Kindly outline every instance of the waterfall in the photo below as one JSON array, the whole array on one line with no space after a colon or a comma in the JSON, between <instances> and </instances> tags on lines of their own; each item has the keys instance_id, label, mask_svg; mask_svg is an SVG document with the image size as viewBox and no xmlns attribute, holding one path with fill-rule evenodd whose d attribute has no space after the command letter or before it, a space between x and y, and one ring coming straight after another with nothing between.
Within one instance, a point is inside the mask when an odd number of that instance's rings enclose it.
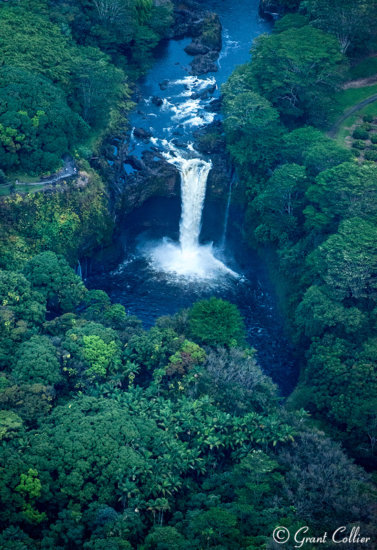
<instances>
[{"instance_id":1,"label":"waterfall","mask_svg":"<svg viewBox=\"0 0 377 550\"><path fill-rule=\"evenodd\" d=\"M234 172L230 180L229 188L226 207L224 219L224 225L222 237L220 243L220 249L224 250L225 248L227 232L229 219L230 203L231 205L232 190L235 179L235 174Z\"/></svg>"},{"instance_id":2,"label":"waterfall","mask_svg":"<svg viewBox=\"0 0 377 550\"><path fill-rule=\"evenodd\" d=\"M164 153L165 158L179 170L181 178L181 216L179 230L179 244L166 237L158 242L146 243L142 252L149 260L154 269L161 272L177 275L185 280L217 280L224 276L238 277L237 274L216 258L212 243L201 245L199 240L201 229L202 213L204 205L208 175L212 167L212 163L199 158L185 158L188 152L179 150L166 142L165 146L169 146L168 152Z\"/></svg>"},{"instance_id":3,"label":"waterfall","mask_svg":"<svg viewBox=\"0 0 377 550\"><path fill-rule=\"evenodd\" d=\"M180 224L180 244L183 253L191 251L199 247L199 240L201 228L201 222L206 190L207 181L208 175L212 167L212 163L197 158L191 159L185 159L181 157L171 157L170 162L176 166L180 172L181 176L181 192L182 210Z\"/></svg>"},{"instance_id":4,"label":"waterfall","mask_svg":"<svg viewBox=\"0 0 377 550\"><path fill-rule=\"evenodd\" d=\"M82 280L83 278L82 269L81 264L79 259L78 262L76 269L76 273Z\"/></svg>"}]
</instances>

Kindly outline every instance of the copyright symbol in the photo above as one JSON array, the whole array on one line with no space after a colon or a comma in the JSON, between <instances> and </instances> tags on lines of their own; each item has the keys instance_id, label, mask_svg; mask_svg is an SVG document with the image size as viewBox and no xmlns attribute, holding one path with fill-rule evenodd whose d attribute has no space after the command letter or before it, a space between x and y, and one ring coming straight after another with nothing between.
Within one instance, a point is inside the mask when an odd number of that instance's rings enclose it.
<instances>
[{"instance_id":1,"label":"copyright symbol","mask_svg":"<svg viewBox=\"0 0 377 550\"><path fill-rule=\"evenodd\" d=\"M279 544L284 544L288 542L290 538L290 534L289 530L285 527L277 527L274 531L272 536L273 536L274 541Z\"/></svg>"}]
</instances>

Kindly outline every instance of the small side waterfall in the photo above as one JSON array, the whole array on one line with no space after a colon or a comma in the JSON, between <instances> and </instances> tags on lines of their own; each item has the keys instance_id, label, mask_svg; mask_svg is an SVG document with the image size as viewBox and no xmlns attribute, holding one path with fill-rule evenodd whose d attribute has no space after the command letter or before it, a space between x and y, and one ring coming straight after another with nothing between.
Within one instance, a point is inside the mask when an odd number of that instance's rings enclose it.
<instances>
[{"instance_id":1,"label":"small side waterfall","mask_svg":"<svg viewBox=\"0 0 377 550\"><path fill-rule=\"evenodd\" d=\"M229 187L226 207L224 219L224 225L222 237L220 243L220 249L225 250L227 232L229 219L230 206L231 202L233 185L235 180L235 173L233 173L232 178L231 176Z\"/></svg>"},{"instance_id":2,"label":"small side waterfall","mask_svg":"<svg viewBox=\"0 0 377 550\"><path fill-rule=\"evenodd\" d=\"M82 280L83 278L82 268L81 265L80 260L79 259L77 265L76 269L76 273Z\"/></svg>"}]
</instances>

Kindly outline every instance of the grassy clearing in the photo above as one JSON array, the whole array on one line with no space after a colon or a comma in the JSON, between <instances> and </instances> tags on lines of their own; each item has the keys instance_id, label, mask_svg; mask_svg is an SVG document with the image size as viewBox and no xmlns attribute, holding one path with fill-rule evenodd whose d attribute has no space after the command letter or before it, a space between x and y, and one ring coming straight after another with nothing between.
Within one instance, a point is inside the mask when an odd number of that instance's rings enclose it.
<instances>
[{"instance_id":1,"label":"grassy clearing","mask_svg":"<svg viewBox=\"0 0 377 550\"><path fill-rule=\"evenodd\" d=\"M337 115L339 116L346 110L356 104L373 95L377 93L377 83L376 85L368 86L360 88L352 88L339 92L336 97L336 107Z\"/></svg>"},{"instance_id":2,"label":"grassy clearing","mask_svg":"<svg viewBox=\"0 0 377 550\"><path fill-rule=\"evenodd\" d=\"M356 113L347 118L342 124L337 135L337 141L340 145L344 145L346 138L350 136L352 128L356 123L359 120L365 115L371 115L377 119L377 101L365 107Z\"/></svg>"},{"instance_id":3,"label":"grassy clearing","mask_svg":"<svg viewBox=\"0 0 377 550\"><path fill-rule=\"evenodd\" d=\"M37 192L43 189L44 185L43 184L37 185L29 185L25 184L27 185L16 185L14 189L16 194L17 193L32 193ZM8 196L10 193L12 186L10 185L1 185L0 188L0 197L3 196Z\"/></svg>"}]
</instances>

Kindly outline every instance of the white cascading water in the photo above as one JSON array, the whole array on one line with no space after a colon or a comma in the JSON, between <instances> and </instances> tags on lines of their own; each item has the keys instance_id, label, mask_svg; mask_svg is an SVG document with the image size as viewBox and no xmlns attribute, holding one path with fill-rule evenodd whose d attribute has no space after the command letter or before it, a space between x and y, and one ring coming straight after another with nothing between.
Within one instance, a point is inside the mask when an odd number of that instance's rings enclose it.
<instances>
[{"instance_id":1,"label":"white cascading water","mask_svg":"<svg viewBox=\"0 0 377 550\"><path fill-rule=\"evenodd\" d=\"M201 245L199 241L202 217L208 176L213 163L197 158L185 158L178 149L170 146L171 152L165 153L166 160L177 167L181 176L181 196L182 208L180 224L180 237L179 244L166 238L156 245L147 247L147 254L154 268L158 270L191 279L217 279L221 276L226 275L238 276L231 270L215 257L212 244Z\"/></svg>"},{"instance_id":2,"label":"white cascading water","mask_svg":"<svg viewBox=\"0 0 377 550\"><path fill-rule=\"evenodd\" d=\"M198 248L201 228L201 222L206 190L207 178L213 164L197 158L191 159L185 159L181 158L171 159L170 162L176 165L180 172L181 176L181 186L182 210L180 224L180 243L182 252L189 252Z\"/></svg>"}]
</instances>

